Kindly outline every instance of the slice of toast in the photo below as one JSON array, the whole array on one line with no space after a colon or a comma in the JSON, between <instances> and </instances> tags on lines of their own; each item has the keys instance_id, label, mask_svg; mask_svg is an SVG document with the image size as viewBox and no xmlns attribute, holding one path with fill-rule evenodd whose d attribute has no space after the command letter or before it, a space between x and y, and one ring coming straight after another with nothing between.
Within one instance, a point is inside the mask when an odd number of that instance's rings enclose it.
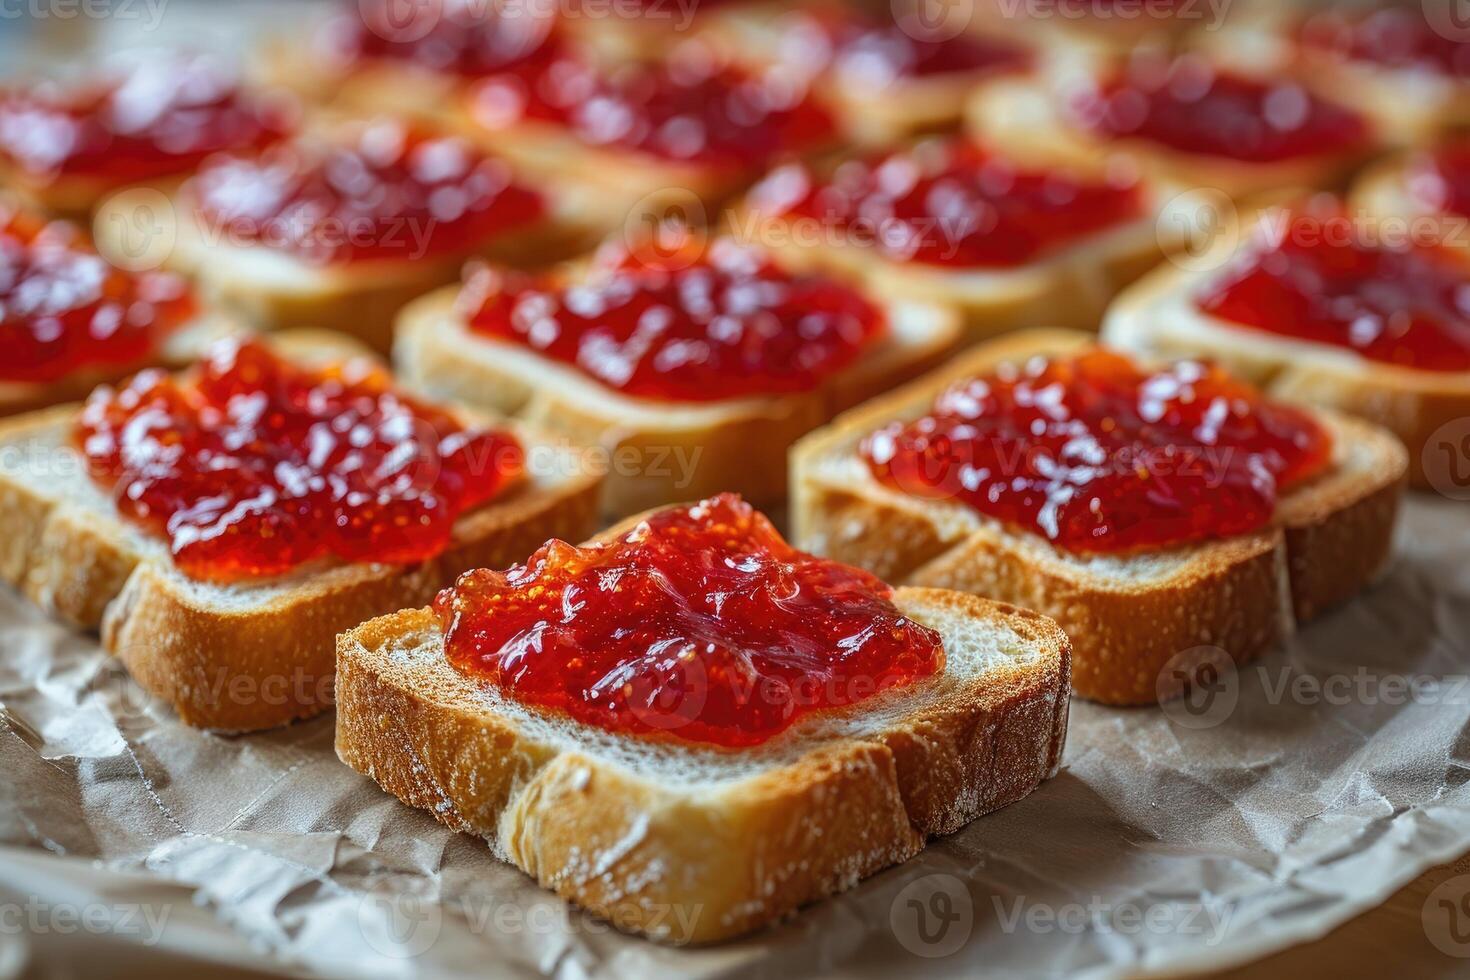
<instances>
[{"instance_id":1,"label":"slice of toast","mask_svg":"<svg viewBox=\"0 0 1470 980\"><path fill-rule=\"evenodd\" d=\"M103 645L121 660L142 687L171 704L186 724L238 732L272 727L325 710L331 705L334 636L375 615L427 600L467 568L511 563L550 536L578 537L593 528L600 473L577 454L525 427L510 425L527 449L529 476L524 482L458 520L448 550L416 565L316 563L279 578L226 585L197 581L176 569L166 542L121 519L109 494L94 482L70 439L77 406L69 404L0 423L0 576L45 610L81 628L101 629ZM282 337L287 352L302 358L341 357L345 348L320 334Z\"/></svg>"},{"instance_id":2,"label":"slice of toast","mask_svg":"<svg viewBox=\"0 0 1470 980\"><path fill-rule=\"evenodd\" d=\"M1039 330L1013 335L967 353L933 374L845 415L801 441L792 453L792 541L800 548L873 571L890 582L961 589L1032 607L1056 619L1075 643L1074 689L1080 696L1114 705L1157 702L1161 672L1174 656L1204 644L1222 648L1240 664L1258 656L1304 620L1361 590L1387 562L1407 461L1395 437L1371 425L1326 411L1318 414L1335 436L1332 471L1289 493L1280 501L1275 525L1250 534L1155 553L1127 556L1079 556L1063 551L1036 533L1003 525L960 502L914 498L879 483L856 453L861 438L888 422L922 417L938 393L956 381L1040 354L1063 354L1093 342L1085 333Z\"/></svg>"},{"instance_id":3,"label":"slice of toast","mask_svg":"<svg viewBox=\"0 0 1470 980\"><path fill-rule=\"evenodd\" d=\"M1163 265L1121 294L1105 316L1102 337L1107 344L1126 350L1172 358L1201 356L1217 361L1274 397L1302 402L1358 416L1393 432L1408 448L1410 481L1415 487L1429 488L1459 464L1452 455L1447 465L1444 451L1463 452L1435 433L1470 414L1470 372L1425 371L1370 360L1349 349L1297 339L1235 324L1200 311L1191 297L1226 271L1238 248L1233 236L1223 236L1213 247L1184 266ZM1272 220L1268 210L1261 220Z\"/></svg>"},{"instance_id":4,"label":"slice of toast","mask_svg":"<svg viewBox=\"0 0 1470 980\"><path fill-rule=\"evenodd\" d=\"M936 365L954 345L959 332L957 316L949 309L910 302L890 302L887 307L892 334L864 357L811 393L700 403L670 403L629 396L607 388L574 367L545 358L529 348L473 332L456 309L457 289L445 288L410 304L400 319L394 350L395 367L403 381L437 398L456 401L562 432L578 444L603 447L612 468L605 486L604 511L616 516L727 490L738 492L759 506L782 500L786 491L786 451L795 440L837 413Z\"/></svg>"},{"instance_id":5,"label":"slice of toast","mask_svg":"<svg viewBox=\"0 0 1470 980\"><path fill-rule=\"evenodd\" d=\"M936 589L899 589L893 599L903 613L942 634L946 660L942 674L841 709L813 713L762 746L732 751L676 739L623 736L525 707L449 666L436 616L428 609L409 610L364 624L338 639L337 753L344 762L453 829L484 836L499 857L518 866L545 887L625 929L673 943L710 942L748 932L918 853L929 836L953 832L975 817L1024 797L1058 767L1067 722L1069 649L1064 633L1046 617L968 595Z\"/></svg>"}]
</instances>

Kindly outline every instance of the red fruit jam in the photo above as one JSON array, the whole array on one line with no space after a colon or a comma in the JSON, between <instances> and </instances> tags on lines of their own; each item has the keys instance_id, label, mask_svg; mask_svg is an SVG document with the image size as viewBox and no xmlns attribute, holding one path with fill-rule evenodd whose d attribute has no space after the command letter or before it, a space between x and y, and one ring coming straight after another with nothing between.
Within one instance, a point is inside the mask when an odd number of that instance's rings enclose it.
<instances>
[{"instance_id":1,"label":"red fruit jam","mask_svg":"<svg viewBox=\"0 0 1470 980\"><path fill-rule=\"evenodd\" d=\"M819 275L787 273L761 252L718 239L669 263L618 246L603 250L586 280L570 285L482 268L471 273L460 299L474 330L497 339L516 342L578 369L607 386L640 398L698 402L806 391L853 362L887 331L883 313L847 285Z\"/></svg>"},{"instance_id":2,"label":"red fruit jam","mask_svg":"<svg viewBox=\"0 0 1470 980\"><path fill-rule=\"evenodd\" d=\"M1409 171L1409 189L1413 196L1426 207L1434 211L1470 216L1470 140L1461 140L1424 154L1416 159Z\"/></svg>"},{"instance_id":3,"label":"red fruit jam","mask_svg":"<svg viewBox=\"0 0 1470 980\"><path fill-rule=\"evenodd\" d=\"M987 76L1025 71L1033 63L1029 50L1017 44L962 32L951 36L943 30L931 30L916 19L868 18L853 12L806 11L781 22L781 57L784 63L813 74L824 69L831 70L840 82L876 89L909 79L924 79L950 75Z\"/></svg>"},{"instance_id":4,"label":"red fruit jam","mask_svg":"<svg viewBox=\"0 0 1470 980\"><path fill-rule=\"evenodd\" d=\"M1181 152L1221 157L1251 163L1273 163L1302 157L1325 156L1361 148L1369 138L1368 126L1358 114L1312 95L1303 85L1289 81L1267 82L1220 72L1199 57L1183 56L1167 62L1155 58L1135 57L1123 73L1076 99L1072 107L1082 125L1108 138L1142 138Z\"/></svg>"},{"instance_id":5,"label":"red fruit jam","mask_svg":"<svg viewBox=\"0 0 1470 980\"><path fill-rule=\"evenodd\" d=\"M41 383L59 380L80 369L128 369L153 356L163 338L195 314L195 302L184 280L171 274L153 272L134 274L112 267L85 243L76 228L0 208L0 350L0 381Z\"/></svg>"},{"instance_id":6,"label":"red fruit jam","mask_svg":"<svg viewBox=\"0 0 1470 980\"><path fill-rule=\"evenodd\" d=\"M358 0L327 22L318 39L321 53L331 61L349 68L376 61L407 63L427 70L474 78L544 66L560 55L561 46L552 9L530 4L510 4L476 0L447 0L441 3L404 3L399 0Z\"/></svg>"},{"instance_id":7,"label":"red fruit jam","mask_svg":"<svg viewBox=\"0 0 1470 980\"><path fill-rule=\"evenodd\" d=\"M1196 298L1201 311L1249 328L1352 350L1369 359L1422 370L1470 371L1470 281L1463 266L1426 248L1394 248L1364 240L1341 212L1322 214L1306 211L1293 214L1256 246L1244 264L1234 266Z\"/></svg>"},{"instance_id":8,"label":"red fruit jam","mask_svg":"<svg viewBox=\"0 0 1470 980\"><path fill-rule=\"evenodd\" d=\"M115 186L187 173L212 153L259 148L283 136L294 123L295 107L279 97L242 92L234 75L206 55L148 56L118 72L76 88L47 85L0 94L0 155L36 177L81 176Z\"/></svg>"},{"instance_id":9,"label":"red fruit jam","mask_svg":"<svg viewBox=\"0 0 1470 980\"><path fill-rule=\"evenodd\" d=\"M523 564L503 573L484 569L468 572L435 599L449 663L468 675L486 680L519 702L613 732L668 735L732 748L763 743L811 712L854 704L880 691L904 686L943 671L941 636L903 616L891 601L891 589L867 572L792 549L763 516L734 494L723 494L696 504L657 512L614 541L581 548L552 539Z\"/></svg>"},{"instance_id":10,"label":"red fruit jam","mask_svg":"<svg viewBox=\"0 0 1470 980\"><path fill-rule=\"evenodd\" d=\"M277 145L259 156L217 158L205 166L191 183L194 202L207 230L230 241L284 250L312 263L341 263L373 259L416 260L473 251L489 238L522 229L547 213L543 196L515 182L506 163L483 155L462 139L413 133L395 123L380 121L365 126L350 142L324 144L302 140Z\"/></svg>"},{"instance_id":11,"label":"red fruit jam","mask_svg":"<svg viewBox=\"0 0 1470 980\"><path fill-rule=\"evenodd\" d=\"M784 153L806 151L832 140L835 122L809 95L805 84L792 72L749 73L720 64L697 47L656 66L628 67L613 75L600 75L584 64L565 58L528 83L523 76L502 76L479 83L470 98L472 116L494 131L527 119L562 126L587 145L644 153L661 160L743 172L763 168Z\"/></svg>"},{"instance_id":12,"label":"red fruit jam","mask_svg":"<svg viewBox=\"0 0 1470 980\"><path fill-rule=\"evenodd\" d=\"M1426 72L1458 78L1470 78L1470 39L1459 25L1452 21L1452 3L1444 3L1440 12L1430 13L1431 6L1418 4L1376 10L1360 17L1335 13L1318 14L1305 20L1298 31L1299 42L1307 49L1392 70ZM1435 15L1445 18L1445 24L1436 24L1432 19Z\"/></svg>"},{"instance_id":13,"label":"red fruit jam","mask_svg":"<svg viewBox=\"0 0 1470 980\"><path fill-rule=\"evenodd\" d=\"M1161 549L1254 531L1271 521L1280 491L1319 473L1331 458L1330 436L1304 411L1265 401L1255 390L1209 365L1184 361L1160 370L1145 370L1117 353L1094 349L1069 357L1041 359L955 384L937 398L929 415L906 425L898 421L866 436L859 449L877 480L906 493L927 498L959 500L986 516L1038 533L1066 552L1108 554Z\"/></svg>"},{"instance_id":14,"label":"red fruit jam","mask_svg":"<svg viewBox=\"0 0 1470 980\"><path fill-rule=\"evenodd\" d=\"M500 431L466 429L447 413L409 400L391 389L386 372L361 360L319 369L290 364L256 341L217 344L192 378L183 382L161 371L144 371L122 389L101 388L87 401L75 433L96 481L111 492L120 514L169 541L176 564L194 578L224 582L282 574L314 560L333 558L346 562L412 563L434 557L448 545L457 516L491 499L521 477L524 453L514 436Z\"/></svg>"},{"instance_id":15,"label":"red fruit jam","mask_svg":"<svg viewBox=\"0 0 1470 980\"><path fill-rule=\"evenodd\" d=\"M796 163L776 170L751 192L752 210L769 216L787 215L810 220L822 228L838 231L845 240L877 247L887 258L954 268L1006 268L1024 265L1082 238L1142 217L1142 190L1136 178L1127 174L1111 180L1083 180L1059 170L1025 169L958 139L931 143L870 160L845 162L826 183L818 181L809 169Z\"/></svg>"}]
</instances>

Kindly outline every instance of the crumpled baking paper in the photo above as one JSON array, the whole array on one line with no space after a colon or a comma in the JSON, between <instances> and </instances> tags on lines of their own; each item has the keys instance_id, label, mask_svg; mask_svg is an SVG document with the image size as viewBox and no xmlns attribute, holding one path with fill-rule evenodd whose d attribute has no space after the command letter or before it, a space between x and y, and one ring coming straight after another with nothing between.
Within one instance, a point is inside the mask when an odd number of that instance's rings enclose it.
<instances>
[{"instance_id":1,"label":"crumpled baking paper","mask_svg":"<svg viewBox=\"0 0 1470 980\"><path fill-rule=\"evenodd\" d=\"M331 717L260 735L229 738L195 732L176 723L87 638L50 622L7 591L0 599L0 975L83 948L115 962L225 963L355 978L487 974L622 977L823 972L880 977L921 967L929 976L1062 974L1103 977L1221 968L1314 938L1378 903L1424 870L1470 850L1470 504L1413 494L1407 505L1393 566L1371 592L1312 625L1256 665L1220 673L1204 693L1168 709L1116 710L1075 702L1063 770L1030 797L931 845L923 855L747 939L712 948L670 948L622 934L572 909L490 855L485 842L448 831L336 761ZM1430 941L1456 944L1461 933L1447 929Z\"/></svg>"}]
</instances>

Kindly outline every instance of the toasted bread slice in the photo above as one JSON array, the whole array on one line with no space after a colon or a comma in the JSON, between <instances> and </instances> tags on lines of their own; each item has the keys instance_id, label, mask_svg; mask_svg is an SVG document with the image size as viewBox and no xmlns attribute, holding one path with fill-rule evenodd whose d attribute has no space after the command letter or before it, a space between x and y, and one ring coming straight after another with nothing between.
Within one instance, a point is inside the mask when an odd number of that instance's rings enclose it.
<instances>
[{"instance_id":1,"label":"toasted bread slice","mask_svg":"<svg viewBox=\"0 0 1470 980\"><path fill-rule=\"evenodd\" d=\"M1228 235L1187 267L1162 266L1125 291L1107 312L1102 337L1107 344L1123 349L1171 357L1203 356L1215 360L1275 397L1308 403L1362 417L1393 432L1408 448L1411 484L1423 489L1445 474L1445 461L1438 455L1450 446L1434 434L1447 424L1470 415L1470 372L1425 371L1369 360L1350 350L1240 326L1200 311L1191 297L1225 270L1235 252L1235 243Z\"/></svg>"},{"instance_id":2,"label":"toasted bread slice","mask_svg":"<svg viewBox=\"0 0 1470 980\"><path fill-rule=\"evenodd\" d=\"M1052 59L1047 72L1033 80L1003 80L978 91L966 112L967 128L981 140L1012 151L1072 155L1121 155L1131 160L1150 176L1182 187L1209 188L1238 201L1284 188L1338 186L1375 151L1372 145L1350 154L1317 154L1276 162L1252 162L1179 151L1143 139L1123 138L1102 141L1065 119L1063 107L1069 104L1081 86L1091 84L1091 77L1106 64L1096 53L1081 50L1064 52Z\"/></svg>"},{"instance_id":3,"label":"toasted bread slice","mask_svg":"<svg viewBox=\"0 0 1470 980\"><path fill-rule=\"evenodd\" d=\"M909 302L888 304L892 335L858 362L810 393L703 403L671 403L627 396L604 386L573 367L546 358L527 347L490 338L470 330L456 308L457 289L447 288L412 303L401 316L394 351L395 366L403 381L441 399L457 401L564 433L577 444L603 446L612 467L605 488L604 511L617 516L726 490L737 491L758 505L779 501L786 493L786 450L796 439L841 411L932 367L951 349L958 335L957 317L951 310Z\"/></svg>"},{"instance_id":4,"label":"toasted bread slice","mask_svg":"<svg viewBox=\"0 0 1470 980\"><path fill-rule=\"evenodd\" d=\"M796 267L819 268L861 282L876 295L917 302L940 303L958 310L963 320L964 342L974 342L1040 323L1080 330L1096 330L1111 299L1169 255L1183 248L1209 210L1207 197L1152 180L1147 186L1145 212L1136 220L1074 240L1024 266L986 270L956 268L887 259L874 248L854 241L813 241L799 230L802 219L770 217L749 200L725 213L726 231L738 240L761 242ZM1046 163L1053 166L1071 165L1073 159L1054 156Z\"/></svg>"},{"instance_id":5,"label":"toasted bread slice","mask_svg":"<svg viewBox=\"0 0 1470 980\"><path fill-rule=\"evenodd\" d=\"M1242 536L1138 556L1079 556L1065 552L1035 533L1006 526L957 501L935 501L902 494L879 483L856 453L861 438L887 422L920 418L949 383L1039 354L1062 354L1091 342L1085 334L1038 330L1010 336L969 352L933 374L843 416L801 441L792 453L792 538L798 547L870 570L890 581L971 591L1034 608L1058 620L1075 646L1074 690L1083 697L1112 704L1143 704L1158 701L1160 672L1175 655L1204 644L1219 647L1243 664L1289 633L1294 624L1361 590L1387 562L1407 461L1403 448L1388 432L1326 411L1320 415L1335 437L1332 471L1283 497L1275 526Z\"/></svg>"},{"instance_id":6,"label":"toasted bread slice","mask_svg":"<svg viewBox=\"0 0 1470 980\"><path fill-rule=\"evenodd\" d=\"M1067 723L1069 651L1067 637L1046 617L968 595L933 589L899 589L893 600L906 615L942 633L946 660L943 674L843 708L811 714L764 745L733 751L677 739L622 736L523 706L449 666L436 618L429 609L410 610L368 622L338 639L337 749L339 758L412 806L427 809L446 826L486 837L496 853L563 897L629 930L673 943L710 942L748 932L919 852L929 836L953 832L975 817L1024 797L1058 767Z\"/></svg>"},{"instance_id":7,"label":"toasted bread slice","mask_svg":"<svg viewBox=\"0 0 1470 980\"><path fill-rule=\"evenodd\" d=\"M324 711L331 703L335 633L390 610L425 601L467 568L508 564L551 536L579 537L593 527L600 474L573 452L535 452L552 442L521 426L511 426L528 450L530 478L457 521L450 547L439 556L415 565L317 563L276 579L227 585L199 582L176 569L166 543L118 517L112 498L92 480L70 439L77 406L69 405L21 416L0 425L0 576L42 608L81 628L101 628L103 645L120 659L142 687L171 704L186 724L239 732L271 727ZM341 356L342 350L319 336L287 338L286 347L299 356Z\"/></svg>"},{"instance_id":8,"label":"toasted bread slice","mask_svg":"<svg viewBox=\"0 0 1470 980\"><path fill-rule=\"evenodd\" d=\"M577 254L601 239L613 225L609 216L593 217L593 210L578 206L576 193L551 195L551 213L535 224L492 237L477 250L413 259L362 260L345 264L312 264L282 250L233 241L227 229L210 226L190 202L187 182L159 209L156 194L144 198L125 190L100 204L94 224L100 248L131 255L126 237L144 215L150 224L151 248L157 249L168 267L194 278L210 301L262 330L321 328L348 334L382 353L390 348L394 317L406 303L432 289L456 281L467 258L482 258L517 267L536 266ZM423 231L411 222L388 232L410 237Z\"/></svg>"}]
</instances>

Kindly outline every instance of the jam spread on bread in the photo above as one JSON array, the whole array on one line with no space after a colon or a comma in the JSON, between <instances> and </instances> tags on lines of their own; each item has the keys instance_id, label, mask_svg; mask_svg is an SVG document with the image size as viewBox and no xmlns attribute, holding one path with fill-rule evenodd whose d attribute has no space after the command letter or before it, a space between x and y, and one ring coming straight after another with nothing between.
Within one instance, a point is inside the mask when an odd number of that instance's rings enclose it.
<instances>
[{"instance_id":1,"label":"jam spread on bread","mask_svg":"<svg viewBox=\"0 0 1470 980\"><path fill-rule=\"evenodd\" d=\"M1019 44L964 32L952 34L941 23L931 30L914 15L878 17L860 15L856 10L819 8L793 14L776 23L780 31L781 58L795 69L812 73L828 70L838 82L876 90L905 80L957 76L991 76L1025 71L1033 63L1029 51Z\"/></svg>"},{"instance_id":2,"label":"jam spread on bread","mask_svg":"<svg viewBox=\"0 0 1470 980\"><path fill-rule=\"evenodd\" d=\"M1117 353L1095 348L1073 355L1034 359L955 383L937 397L928 414L910 423L895 422L865 436L859 452L878 481L899 491L924 498L958 501L989 517L1034 532L1065 551L1082 554L1114 554L1157 550L1254 531L1271 522L1280 492L1320 473L1331 461L1330 435L1305 411L1264 400L1260 394L1211 365L1186 360L1160 369L1145 368Z\"/></svg>"},{"instance_id":3,"label":"jam spread on bread","mask_svg":"<svg viewBox=\"0 0 1470 980\"><path fill-rule=\"evenodd\" d=\"M1431 248L1380 240L1353 226L1350 218L1333 206L1323 209L1311 204L1268 226L1243 263L1234 264L1195 298L1201 311L1239 325L1291 338L1348 349L1370 360L1429 371L1470 371L1470 279L1462 264Z\"/></svg>"},{"instance_id":4,"label":"jam spread on bread","mask_svg":"<svg viewBox=\"0 0 1470 980\"><path fill-rule=\"evenodd\" d=\"M805 165L793 164L777 169L751 192L750 203L753 212L807 222L841 233L844 241L874 247L887 258L953 268L1005 268L1023 265L1081 238L1139 218L1142 214L1141 187L1132 174L1086 180L1063 171L1019 166L968 141L955 139L925 142L914 148L867 160L847 161L826 180L817 179Z\"/></svg>"},{"instance_id":5,"label":"jam spread on bread","mask_svg":"<svg viewBox=\"0 0 1470 980\"><path fill-rule=\"evenodd\" d=\"M1123 71L1080 94L1071 107L1084 126L1108 138L1139 138L1182 152L1263 164L1358 150L1369 137L1368 125L1359 114L1318 97L1296 81L1255 79L1222 71L1198 56L1186 55L1167 61L1151 56L1134 56Z\"/></svg>"},{"instance_id":6,"label":"jam spread on bread","mask_svg":"<svg viewBox=\"0 0 1470 980\"><path fill-rule=\"evenodd\" d=\"M616 242L602 250L585 277L574 283L483 268L471 271L460 298L473 330L498 340L511 341L576 368L606 386L632 396L669 401L699 402L807 391L854 362L887 331L884 313L848 285L820 275L787 272L762 251L718 238L708 245L687 241L666 253Z\"/></svg>"},{"instance_id":7,"label":"jam spread on bread","mask_svg":"<svg viewBox=\"0 0 1470 980\"><path fill-rule=\"evenodd\" d=\"M1460 139L1417 157L1411 165L1408 177L1408 187L1414 198L1426 207L1434 211L1470 216L1470 140Z\"/></svg>"},{"instance_id":8,"label":"jam spread on bread","mask_svg":"<svg viewBox=\"0 0 1470 980\"><path fill-rule=\"evenodd\" d=\"M565 58L530 82L516 75L486 79L470 94L470 114L485 127L495 131L528 119L564 128L584 145L645 154L665 162L741 172L763 168L785 153L810 150L832 139L835 124L831 116L812 99L798 74L779 71L753 72L723 64L699 45L684 45L668 59L655 65L628 66L606 75L584 63Z\"/></svg>"},{"instance_id":9,"label":"jam spread on bread","mask_svg":"<svg viewBox=\"0 0 1470 980\"><path fill-rule=\"evenodd\" d=\"M295 107L277 96L265 96L241 90L236 77L208 55L149 54L123 70L75 87L46 83L0 94L0 155L33 177L79 176L115 186L187 173L212 153L257 148L283 136L294 123Z\"/></svg>"},{"instance_id":10,"label":"jam spread on bread","mask_svg":"<svg viewBox=\"0 0 1470 980\"><path fill-rule=\"evenodd\" d=\"M531 73L560 57L562 47L551 8L539 8L534 4L509 4L479 0L452 0L423 4L404 4L396 0L357 0L325 23L318 39L323 53L331 62L351 68L375 62L394 62L469 78L509 72Z\"/></svg>"},{"instance_id":11,"label":"jam spread on bread","mask_svg":"<svg viewBox=\"0 0 1470 980\"><path fill-rule=\"evenodd\" d=\"M87 400L74 434L95 480L109 492L121 515L168 541L177 567L194 578L222 583L278 575L314 561L411 563L436 556L449 544L454 523L461 514L495 497L522 475L523 450L513 435L491 429L467 428L448 413L408 399L391 388L385 371L361 359L323 367L307 367L285 360L257 341L227 341L216 345L195 372L183 379L158 370L145 371L120 388L101 387Z\"/></svg>"},{"instance_id":12,"label":"jam spread on bread","mask_svg":"<svg viewBox=\"0 0 1470 980\"><path fill-rule=\"evenodd\" d=\"M0 382L42 383L59 380L81 369L124 370L152 358L161 340L195 314L194 298L183 279L171 274L152 272L134 274L111 266L84 241L75 227L0 207L0 350Z\"/></svg>"},{"instance_id":13,"label":"jam spread on bread","mask_svg":"<svg viewBox=\"0 0 1470 980\"><path fill-rule=\"evenodd\" d=\"M905 617L893 604L889 587L865 571L797 551L782 538L766 518L735 494L723 494L698 503L655 512L615 539L580 547L552 539L525 562L505 572L484 569L468 572L435 600L449 662L463 673L489 682L516 701L616 733L658 733L733 748L763 743L811 712L845 706L941 672L945 658L939 634Z\"/></svg>"},{"instance_id":14,"label":"jam spread on bread","mask_svg":"<svg viewBox=\"0 0 1470 980\"><path fill-rule=\"evenodd\" d=\"M1298 29L1298 42L1307 50L1390 70L1437 74L1457 78L1470 78L1470 37L1454 19L1453 4L1443 3L1438 11L1432 11L1430 3L1368 9L1367 13L1324 12L1307 18ZM1444 17L1444 24L1435 24L1435 17Z\"/></svg>"},{"instance_id":15,"label":"jam spread on bread","mask_svg":"<svg viewBox=\"0 0 1470 980\"><path fill-rule=\"evenodd\" d=\"M544 216L547 204L539 193L515 182L506 163L485 155L460 138L419 133L397 123L380 120L365 125L350 138L336 141L297 140L277 145L258 155L220 157L208 162L190 182L190 191L206 235L222 237L229 244L254 245L283 250L302 260L316 264L377 260L414 261L474 250L490 238L524 228Z\"/></svg>"}]
</instances>

